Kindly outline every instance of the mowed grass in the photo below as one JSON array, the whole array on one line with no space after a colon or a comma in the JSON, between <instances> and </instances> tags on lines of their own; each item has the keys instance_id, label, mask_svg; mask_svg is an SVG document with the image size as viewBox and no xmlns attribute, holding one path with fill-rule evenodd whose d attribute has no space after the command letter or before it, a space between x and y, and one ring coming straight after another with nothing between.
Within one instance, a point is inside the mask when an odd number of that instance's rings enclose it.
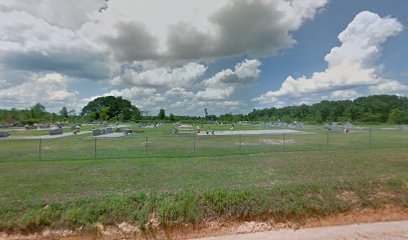
<instances>
[{"instance_id":1,"label":"mowed grass","mask_svg":"<svg viewBox=\"0 0 408 240\"><path fill-rule=\"evenodd\" d=\"M187 222L197 223L206 220L268 216L280 221L301 221L305 218L326 215L358 208L370 207L374 208L390 204L408 208L408 148L388 149L373 148L360 150L293 152L278 152L210 157L199 157L165 158L161 157L84 160L0 161L0 230L29 231L46 227L57 228L92 228L97 221L106 224L116 224L125 221L144 227L154 212L163 226Z\"/></svg>"},{"instance_id":2,"label":"mowed grass","mask_svg":"<svg viewBox=\"0 0 408 240\"><path fill-rule=\"evenodd\" d=\"M197 223L205 220L265 216L271 217L278 221L301 221L307 217L321 216L364 207L380 207L387 203L408 208L408 131L385 131L377 127L372 130L358 129L349 134L326 132L320 127L303 129L314 134L300 135L295 134L269 135L214 136L172 135L170 123L156 128L132 128L145 131L129 137L106 139L95 139L91 137L77 136L59 139L41 140L0 140L0 230L31 231L47 227L56 228L93 228L95 223L116 224L125 221L138 224L143 228L155 212L163 226L188 222ZM229 130L230 125L212 126L203 125L202 129ZM266 128L237 125L235 130L262 129Z\"/></svg>"},{"instance_id":3,"label":"mowed grass","mask_svg":"<svg viewBox=\"0 0 408 240\"><path fill-rule=\"evenodd\" d=\"M274 134L219 136L197 136L190 134L175 135L171 133L171 123L155 128L140 128L136 126L132 128L145 131L121 138L101 138L95 139L88 135L77 135L58 139L10 140L4 139L0 140L0 161L67 160L108 159L155 157L199 157L222 156L262 153L262 152L323 151L351 150L385 148L408 148L408 131L372 129L357 129L348 134L325 131L321 128L309 128L301 130L310 134ZM229 129L227 125L217 126L204 126L204 128L216 127ZM244 125L236 128L250 129L253 127Z\"/></svg>"}]
</instances>

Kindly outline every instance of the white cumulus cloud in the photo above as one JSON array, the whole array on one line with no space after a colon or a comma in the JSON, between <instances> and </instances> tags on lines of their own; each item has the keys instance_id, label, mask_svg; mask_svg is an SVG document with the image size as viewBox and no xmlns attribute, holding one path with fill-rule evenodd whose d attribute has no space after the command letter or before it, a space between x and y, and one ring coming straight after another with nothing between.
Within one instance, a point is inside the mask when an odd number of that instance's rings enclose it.
<instances>
[{"instance_id":1,"label":"white cumulus cloud","mask_svg":"<svg viewBox=\"0 0 408 240\"><path fill-rule=\"evenodd\" d=\"M134 66L134 68L126 68L123 74L113 79L111 82L112 85L120 85L131 86L148 87L165 88L184 87L188 86L203 75L206 71L207 67L201 64L193 63L189 63L180 67L171 68L169 67L154 67L146 69L142 65Z\"/></svg>"},{"instance_id":2,"label":"white cumulus cloud","mask_svg":"<svg viewBox=\"0 0 408 240\"><path fill-rule=\"evenodd\" d=\"M387 80L381 77L380 72L380 67L374 64L381 50L381 46L388 38L397 34L403 29L402 25L397 19L386 17L382 18L377 14L367 11L363 11L357 15L345 30L338 35L341 45L333 48L325 58L328 64L327 69L321 72L314 72L310 78L303 76L295 79L291 75L283 82L281 87L276 91L270 91L254 99L262 103L274 103L284 100L284 98L297 98L300 102L303 97L307 97L311 94L324 94L327 92L333 92L329 95L334 99L339 99L342 95L353 98L359 95L353 88L369 85L371 92L381 92L374 89L384 89L384 86L389 85L396 86L401 84L394 80ZM314 101L319 101L318 96Z\"/></svg>"},{"instance_id":3,"label":"white cumulus cloud","mask_svg":"<svg viewBox=\"0 0 408 240\"><path fill-rule=\"evenodd\" d=\"M73 91L68 89L68 84L70 80L59 74L47 74L43 76L32 76L31 79L17 85L7 86L0 89L0 102L3 104L13 103L19 107L27 107L39 102L46 104L51 107L61 105L66 105L66 103L72 103L78 100L77 99L78 91Z\"/></svg>"},{"instance_id":4,"label":"white cumulus cloud","mask_svg":"<svg viewBox=\"0 0 408 240\"><path fill-rule=\"evenodd\" d=\"M237 87L239 87L249 83L257 79L261 71L260 70L261 62L256 59L249 60L247 59L242 62L237 64L234 70L228 69L223 70L219 72L212 77L206 80L204 80L202 84L206 87L206 89L197 93L197 97L201 99L212 100L221 100L229 98L235 91Z\"/></svg>"}]
</instances>

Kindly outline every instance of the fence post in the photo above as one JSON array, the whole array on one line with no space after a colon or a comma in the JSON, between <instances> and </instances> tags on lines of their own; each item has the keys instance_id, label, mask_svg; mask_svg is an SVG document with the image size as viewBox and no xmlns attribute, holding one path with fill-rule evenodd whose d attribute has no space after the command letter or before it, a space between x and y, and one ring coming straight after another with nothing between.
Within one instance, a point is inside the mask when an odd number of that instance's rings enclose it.
<instances>
[{"instance_id":1,"label":"fence post","mask_svg":"<svg viewBox=\"0 0 408 240\"><path fill-rule=\"evenodd\" d=\"M369 148L372 148L372 130L370 127L369 132Z\"/></svg>"},{"instance_id":2,"label":"fence post","mask_svg":"<svg viewBox=\"0 0 408 240\"><path fill-rule=\"evenodd\" d=\"M148 142L148 138L146 135L145 140L145 154L146 158L148 154L147 146Z\"/></svg>"},{"instance_id":3,"label":"fence post","mask_svg":"<svg viewBox=\"0 0 408 240\"><path fill-rule=\"evenodd\" d=\"M286 135L287 134L283 133L283 150L286 151Z\"/></svg>"},{"instance_id":4,"label":"fence post","mask_svg":"<svg viewBox=\"0 0 408 240\"><path fill-rule=\"evenodd\" d=\"M42 158L42 140L40 137L39 142L39 159L41 162Z\"/></svg>"},{"instance_id":5,"label":"fence post","mask_svg":"<svg viewBox=\"0 0 408 240\"><path fill-rule=\"evenodd\" d=\"M98 159L97 158L97 137L94 137L94 160Z\"/></svg>"},{"instance_id":6,"label":"fence post","mask_svg":"<svg viewBox=\"0 0 408 240\"><path fill-rule=\"evenodd\" d=\"M241 153L242 151L242 136L240 133L239 138L239 149Z\"/></svg>"},{"instance_id":7,"label":"fence post","mask_svg":"<svg viewBox=\"0 0 408 240\"><path fill-rule=\"evenodd\" d=\"M196 135L192 136L194 137L193 141L194 145L193 144L194 149L193 147L194 153L195 155L196 151Z\"/></svg>"},{"instance_id":8,"label":"fence post","mask_svg":"<svg viewBox=\"0 0 408 240\"><path fill-rule=\"evenodd\" d=\"M327 132L326 136L327 134L326 139L326 149L328 152L329 148L329 131L327 131Z\"/></svg>"}]
</instances>

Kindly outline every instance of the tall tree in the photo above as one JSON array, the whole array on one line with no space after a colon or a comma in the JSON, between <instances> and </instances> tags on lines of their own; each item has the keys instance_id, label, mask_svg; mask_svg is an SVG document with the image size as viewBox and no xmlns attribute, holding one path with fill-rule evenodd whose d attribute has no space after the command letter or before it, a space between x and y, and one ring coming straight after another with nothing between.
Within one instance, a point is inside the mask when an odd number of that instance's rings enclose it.
<instances>
[{"instance_id":1,"label":"tall tree","mask_svg":"<svg viewBox=\"0 0 408 240\"><path fill-rule=\"evenodd\" d=\"M104 121L105 121L109 119L109 115L110 107L102 107L100 113L100 119Z\"/></svg>"},{"instance_id":2,"label":"tall tree","mask_svg":"<svg viewBox=\"0 0 408 240\"><path fill-rule=\"evenodd\" d=\"M394 124L398 124L400 123L401 115L401 111L398 109L393 109L390 113L388 119L388 123Z\"/></svg>"},{"instance_id":3,"label":"tall tree","mask_svg":"<svg viewBox=\"0 0 408 240\"><path fill-rule=\"evenodd\" d=\"M93 122L94 121L98 118L96 118L96 113L94 112L90 112L87 116L89 122Z\"/></svg>"},{"instance_id":4,"label":"tall tree","mask_svg":"<svg viewBox=\"0 0 408 240\"><path fill-rule=\"evenodd\" d=\"M122 97L106 96L97 98L90 102L82 109L81 116L86 116L91 113L95 113L95 118L97 119L101 118L102 109L106 109L108 108L110 109L106 112L107 116L103 116L108 120L113 118L118 119L123 115L126 120L130 119L134 112L140 112L138 108L132 105L130 101L122 98Z\"/></svg>"},{"instance_id":5,"label":"tall tree","mask_svg":"<svg viewBox=\"0 0 408 240\"><path fill-rule=\"evenodd\" d=\"M68 111L66 107L65 106L61 108L59 112L60 116L64 118L67 118L68 116Z\"/></svg>"},{"instance_id":6,"label":"tall tree","mask_svg":"<svg viewBox=\"0 0 408 240\"><path fill-rule=\"evenodd\" d=\"M169 118L170 121L173 122L175 121L175 115L172 113L170 113Z\"/></svg>"},{"instance_id":7,"label":"tall tree","mask_svg":"<svg viewBox=\"0 0 408 240\"><path fill-rule=\"evenodd\" d=\"M165 109L160 109L158 116L159 119L164 120L166 116L165 111Z\"/></svg>"},{"instance_id":8,"label":"tall tree","mask_svg":"<svg viewBox=\"0 0 408 240\"><path fill-rule=\"evenodd\" d=\"M36 119L41 118L45 115L46 111L46 110L45 106L40 103L36 103L35 105L30 108L31 114L31 118Z\"/></svg>"}]
</instances>

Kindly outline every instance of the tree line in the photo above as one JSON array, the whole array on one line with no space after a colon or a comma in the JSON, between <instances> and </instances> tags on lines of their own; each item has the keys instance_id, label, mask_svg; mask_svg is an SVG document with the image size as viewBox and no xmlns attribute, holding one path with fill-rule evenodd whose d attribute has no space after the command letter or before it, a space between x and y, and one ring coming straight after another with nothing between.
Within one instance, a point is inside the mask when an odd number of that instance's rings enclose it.
<instances>
[{"instance_id":1,"label":"tree line","mask_svg":"<svg viewBox=\"0 0 408 240\"><path fill-rule=\"evenodd\" d=\"M226 122L249 121L288 122L289 123L293 122L316 123L316 124L332 122L375 123L408 124L408 98L394 95L375 95L373 96L361 97L354 100L324 101L311 105L290 106L279 108L274 107L262 109L253 109L249 114L236 114L228 113L217 116L213 114L209 114L207 108L204 109L204 117L194 116L181 116L171 113L167 116L165 109L160 109L158 115L154 116L147 116L138 108L129 101L121 97L107 96L97 98L91 101L84 107L80 113L76 113L75 110L68 110L65 106L57 113L47 112L44 106L40 102L26 109L20 110L13 108L8 110L4 109L0 109L0 123L10 125L18 123L23 124L45 123L62 121L75 122L116 121L127 122L131 121L135 122L148 121L219 121Z\"/></svg>"},{"instance_id":2,"label":"tree line","mask_svg":"<svg viewBox=\"0 0 408 240\"><path fill-rule=\"evenodd\" d=\"M408 124L408 98L394 95L372 95L374 96L361 97L354 100L324 101L311 105L290 106L281 108L277 108L255 109L247 115L249 120L266 121L272 121L291 122L295 121L309 123L343 122L368 123L381 123L404 124Z\"/></svg>"}]
</instances>

